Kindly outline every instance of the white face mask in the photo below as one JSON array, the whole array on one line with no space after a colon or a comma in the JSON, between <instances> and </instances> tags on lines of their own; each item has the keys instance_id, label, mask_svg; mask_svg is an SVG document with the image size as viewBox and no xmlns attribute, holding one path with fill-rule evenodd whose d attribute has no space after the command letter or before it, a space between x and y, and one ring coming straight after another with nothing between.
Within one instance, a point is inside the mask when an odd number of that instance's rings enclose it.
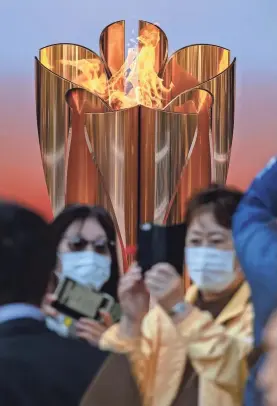
<instances>
[{"instance_id":1,"label":"white face mask","mask_svg":"<svg viewBox=\"0 0 277 406\"><path fill-rule=\"evenodd\" d=\"M234 270L235 262L235 252L232 250L228 251L205 247L194 247L190 248L185 248L185 254L186 264L188 269L189 275L191 279L199 289L205 291L218 292L222 291L232 284L236 278L236 275Z\"/></svg>"},{"instance_id":2,"label":"white face mask","mask_svg":"<svg viewBox=\"0 0 277 406\"><path fill-rule=\"evenodd\" d=\"M60 254L60 258L62 263L62 276L67 277L81 284L92 287L96 290L99 291L105 283L109 280L111 273L111 260L109 257L90 251L82 251L80 252L68 252Z\"/></svg>"}]
</instances>

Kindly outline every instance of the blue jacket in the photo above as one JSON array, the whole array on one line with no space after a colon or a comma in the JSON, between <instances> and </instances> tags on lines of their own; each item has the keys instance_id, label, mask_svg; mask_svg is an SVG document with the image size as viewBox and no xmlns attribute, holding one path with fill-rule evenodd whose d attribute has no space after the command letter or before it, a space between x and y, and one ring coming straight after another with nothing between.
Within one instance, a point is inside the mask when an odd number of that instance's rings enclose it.
<instances>
[{"instance_id":1,"label":"blue jacket","mask_svg":"<svg viewBox=\"0 0 277 406\"><path fill-rule=\"evenodd\" d=\"M262 342L262 337L264 328L271 314L277 307L277 224L276 220L277 214L277 159L273 158L266 167L256 178L245 195L234 217L233 224L233 235L238 258L243 269L252 292L252 298L255 314L254 330L255 342L255 346L259 346ZM262 406L262 398L256 384L256 379L257 373L263 361L263 357L261 357L257 364L252 368L246 390L245 406Z\"/></svg>"}]
</instances>

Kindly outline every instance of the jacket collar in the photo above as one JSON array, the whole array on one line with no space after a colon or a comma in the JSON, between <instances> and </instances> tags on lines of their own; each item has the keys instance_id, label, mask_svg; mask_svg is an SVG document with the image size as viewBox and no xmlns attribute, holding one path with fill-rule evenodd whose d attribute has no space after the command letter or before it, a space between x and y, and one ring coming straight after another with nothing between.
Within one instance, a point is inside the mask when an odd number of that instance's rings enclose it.
<instances>
[{"instance_id":1,"label":"jacket collar","mask_svg":"<svg viewBox=\"0 0 277 406\"><path fill-rule=\"evenodd\" d=\"M0 338L7 336L11 336L16 337L14 336L29 335L40 334L43 332L51 332L47 328L44 321L36 320L32 318L24 318L20 319L15 319L0 323Z\"/></svg>"},{"instance_id":2,"label":"jacket collar","mask_svg":"<svg viewBox=\"0 0 277 406\"><path fill-rule=\"evenodd\" d=\"M229 320L238 316L245 311L246 306L249 301L251 295L249 286L247 282L244 282L229 302L215 320L217 324L222 324ZM185 296L185 300L190 303L194 304L197 298L199 293L198 288L193 284L188 290Z\"/></svg>"},{"instance_id":3,"label":"jacket collar","mask_svg":"<svg viewBox=\"0 0 277 406\"><path fill-rule=\"evenodd\" d=\"M0 306L0 323L18 319L22 319L26 318L41 321L45 320L44 319L44 315L41 310L41 309L33 305L25 303L12 303Z\"/></svg>"}]
</instances>

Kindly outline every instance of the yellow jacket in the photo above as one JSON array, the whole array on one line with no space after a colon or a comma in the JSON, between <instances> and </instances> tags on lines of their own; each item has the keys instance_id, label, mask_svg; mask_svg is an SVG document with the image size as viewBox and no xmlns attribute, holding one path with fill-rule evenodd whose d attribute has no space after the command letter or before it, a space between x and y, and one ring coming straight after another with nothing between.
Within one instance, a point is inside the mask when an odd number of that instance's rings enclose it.
<instances>
[{"instance_id":1,"label":"yellow jacket","mask_svg":"<svg viewBox=\"0 0 277 406\"><path fill-rule=\"evenodd\" d=\"M250 294L249 287L245 282L214 322L210 313L201 311L194 307L191 313L178 325L174 324L161 307L156 306L148 312L143 321L141 338L133 339L124 339L119 336L119 325L114 325L102 337L100 345L102 349L128 354L129 358L142 395L142 402L144 406L171 406L178 392L188 356L199 377L199 406L241 406L244 386L247 375L247 369L246 356L252 348L252 329L253 313L252 306L249 302ZM193 304L197 297L197 288L193 285L186 294L185 300Z\"/></svg>"}]
</instances>

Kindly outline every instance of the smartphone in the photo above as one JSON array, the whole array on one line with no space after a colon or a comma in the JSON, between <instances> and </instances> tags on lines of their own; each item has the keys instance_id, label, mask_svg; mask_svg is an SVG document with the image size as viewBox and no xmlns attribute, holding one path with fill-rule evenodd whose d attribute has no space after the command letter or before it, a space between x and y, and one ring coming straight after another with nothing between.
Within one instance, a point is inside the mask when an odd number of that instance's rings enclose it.
<instances>
[{"instance_id":1,"label":"smartphone","mask_svg":"<svg viewBox=\"0 0 277 406\"><path fill-rule=\"evenodd\" d=\"M58 299L51 305L61 313L74 319L77 320L81 318L88 318L96 320L100 319L99 310L102 309L110 313L112 312L113 308L116 304L114 299L109 295L105 293L92 291L89 287L79 284L71 279L69 278L64 278L59 284L55 293Z\"/></svg>"},{"instance_id":2,"label":"smartphone","mask_svg":"<svg viewBox=\"0 0 277 406\"><path fill-rule=\"evenodd\" d=\"M157 263L168 263L174 267L181 276L183 274L184 258L185 233L186 229L185 224L180 224L169 226L158 225L150 223L141 225L139 228L137 261L139 265L144 273Z\"/></svg>"}]
</instances>

